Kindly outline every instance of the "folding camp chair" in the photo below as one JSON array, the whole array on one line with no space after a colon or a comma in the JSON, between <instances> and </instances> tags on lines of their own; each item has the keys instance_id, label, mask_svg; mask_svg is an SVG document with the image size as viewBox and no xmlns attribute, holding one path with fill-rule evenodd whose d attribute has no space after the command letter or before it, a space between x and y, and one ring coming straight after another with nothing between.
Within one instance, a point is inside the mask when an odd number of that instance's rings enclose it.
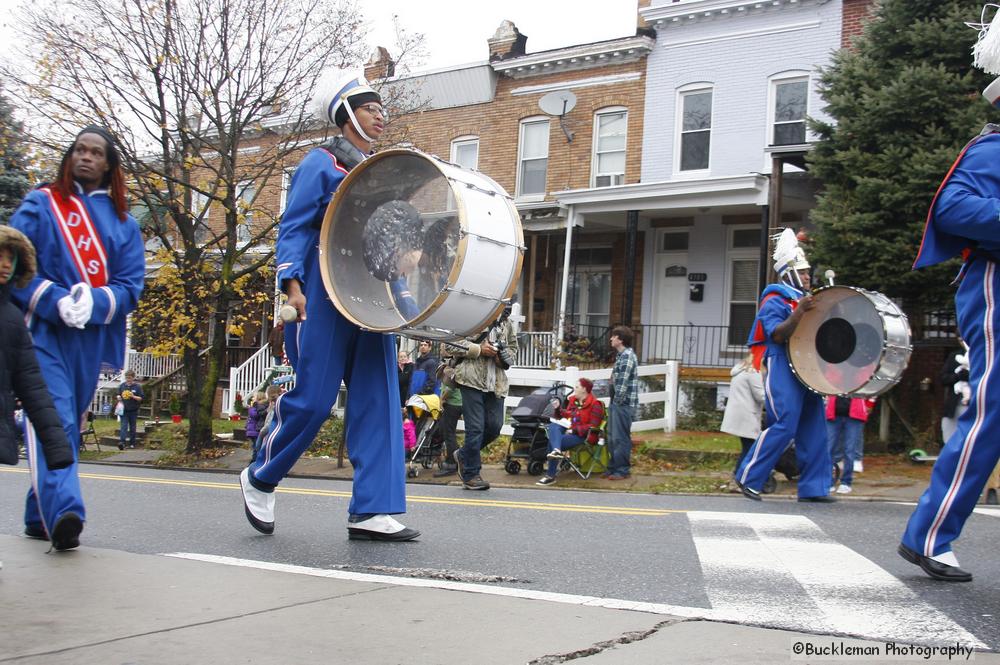
<instances>
[{"instance_id":1,"label":"folding camp chair","mask_svg":"<svg viewBox=\"0 0 1000 665\"><path fill-rule=\"evenodd\" d=\"M599 426L590 429L584 442L567 450L568 457L566 457L560 466L574 470L583 479L588 479L594 472L601 473L606 470L610 461L610 452L606 443L607 412L604 408L604 416Z\"/></svg>"},{"instance_id":2,"label":"folding camp chair","mask_svg":"<svg viewBox=\"0 0 1000 665\"><path fill-rule=\"evenodd\" d=\"M100 452L100 442L93 425L95 418L93 411L88 410L86 413L86 419L87 427L80 432L80 442L79 446L81 453L84 449L87 442L88 435L97 448L98 452Z\"/></svg>"}]
</instances>

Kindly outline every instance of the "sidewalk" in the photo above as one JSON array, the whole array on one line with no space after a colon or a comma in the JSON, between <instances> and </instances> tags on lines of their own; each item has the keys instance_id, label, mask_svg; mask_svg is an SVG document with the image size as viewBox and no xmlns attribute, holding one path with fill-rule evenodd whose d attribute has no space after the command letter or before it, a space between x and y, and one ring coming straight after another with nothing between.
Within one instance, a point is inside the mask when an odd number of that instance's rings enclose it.
<instances>
[{"instance_id":1,"label":"sidewalk","mask_svg":"<svg viewBox=\"0 0 1000 665\"><path fill-rule=\"evenodd\" d=\"M347 579L337 571L304 570L291 572L83 547L73 552L45 554L48 543L12 536L0 536L4 567L0 574L0 613L5 631L0 663L13 660L28 665L105 665L113 662L152 665L263 663L354 663L358 665L476 663L480 665L552 665L570 660L593 665L659 665L663 663L712 663L769 664L809 659L792 656L795 643L819 645L842 644L872 648L883 644L693 619L652 612L588 606L565 596L550 603L543 593L538 599L504 596L496 587L372 576ZM1000 663L998 654L976 653L976 663ZM863 657L840 662L867 662Z\"/></svg>"}]
</instances>

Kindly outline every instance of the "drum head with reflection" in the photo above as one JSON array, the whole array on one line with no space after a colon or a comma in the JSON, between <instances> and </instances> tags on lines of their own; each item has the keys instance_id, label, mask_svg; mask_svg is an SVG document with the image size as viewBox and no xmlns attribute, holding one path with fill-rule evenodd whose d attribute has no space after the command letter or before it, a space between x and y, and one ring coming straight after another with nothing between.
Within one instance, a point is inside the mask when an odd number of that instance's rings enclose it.
<instances>
[{"instance_id":1,"label":"drum head with reflection","mask_svg":"<svg viewBox=\"0 0 1000 665\"><path fill-rule=\"evenodd\" d=\"M396 155L391 159L374 159L353 171L342 184L328 210L321 237L323 280L337 307L345 316L364 328L380 331L392 331L418 319L431 308L449 282L462 242L458 205L451 184L431 160L416 153Z\"/></svg>"},{"instance_id":2,"label":"drum head with reflection","mask_svg":"<svg viewBox=\"0 0 1000 665\"><path fill-rule=\"evenodd\" d=\"M815 294L816 304L813 309L805 313L789 341L789 358L796 373L802 382L815 391L829 395L844 395L853 393L863 387L878 369L884 342L884 327L879 313L873 302L858 289L834 286L822 289Z\"/></svg>"}]
</instances>

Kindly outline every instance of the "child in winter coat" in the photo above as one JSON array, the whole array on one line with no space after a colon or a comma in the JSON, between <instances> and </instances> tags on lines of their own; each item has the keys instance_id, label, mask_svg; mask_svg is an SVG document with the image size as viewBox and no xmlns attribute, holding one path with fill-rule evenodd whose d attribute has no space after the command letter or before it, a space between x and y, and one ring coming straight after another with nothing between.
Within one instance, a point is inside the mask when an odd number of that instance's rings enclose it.
<instances>
[{"instance_id":1,"label":"child in winter coat","mask_svg":"<svg viewBox=\"0 0 1000 665\"><path fill-rule=\"evenodd\" d=\"M14 418L15 398L20 400L34 432L41 442L46 464L51 469L66 468L75 462L74 449L68 441L39 368L32 342L25 324L23 312L9 300L11 282L22 288L30 282L36 271L35 249L26 236L12 227L0 225L0 348L0 464L18 464L18 437ZM29 445L29 464L35 464L30 455L35 446Z\"/></svg>"},{"instance_id":2,"label":"child in winter coat","mask_svg":"<svg viewBox=\"0 0 1000 665\"><path fill-rule=\"evenodd\" d=\"M247 439L250 443L252 448L256 448L256 443L267 415L268 403L266 394L262 391L257 391L254 397L254 400L248 409L247 415L246 434Z\"/></svg>"}]
</instances>

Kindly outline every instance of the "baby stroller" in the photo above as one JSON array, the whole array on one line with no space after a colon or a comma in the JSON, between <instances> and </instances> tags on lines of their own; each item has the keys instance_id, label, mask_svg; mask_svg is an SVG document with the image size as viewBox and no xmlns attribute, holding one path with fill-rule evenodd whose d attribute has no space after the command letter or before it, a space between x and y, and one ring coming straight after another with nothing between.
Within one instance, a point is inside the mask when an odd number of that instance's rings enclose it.
<instances>
[{"instance_id":1,"label":"baby stroller","mask_svg":"<svg viewBox=\"0 0 1000 665\"><path fill-rule=\"evenodd\" d=\"M433 394L415 394L408 399L405 407L410 418L415 425L416 435L416 444L412 451L408 463L407 478L416 478L419 474L418 465L429 470L440 454L442 447L442 438L433 436L442 409L439 395Z\"/></svg>"},{"instance_id":2,"label":"baby stroller","mask_svg":"<svg viewBox=\"0 0 1000 665\"><path fill-rule=\"evenodd\" d=\"M527 470L530 475L539 475L544 471L548 449L548 441L547 428L556 406L564 404L572 392L572 388L565 384L558 383L550 387L539 388L522 398L512 412L513 424L513 433L509 441L504 467L507 473L514 475L519 473L522 466L521 459L527 460Z\"/></svg>"}]
</instances>

